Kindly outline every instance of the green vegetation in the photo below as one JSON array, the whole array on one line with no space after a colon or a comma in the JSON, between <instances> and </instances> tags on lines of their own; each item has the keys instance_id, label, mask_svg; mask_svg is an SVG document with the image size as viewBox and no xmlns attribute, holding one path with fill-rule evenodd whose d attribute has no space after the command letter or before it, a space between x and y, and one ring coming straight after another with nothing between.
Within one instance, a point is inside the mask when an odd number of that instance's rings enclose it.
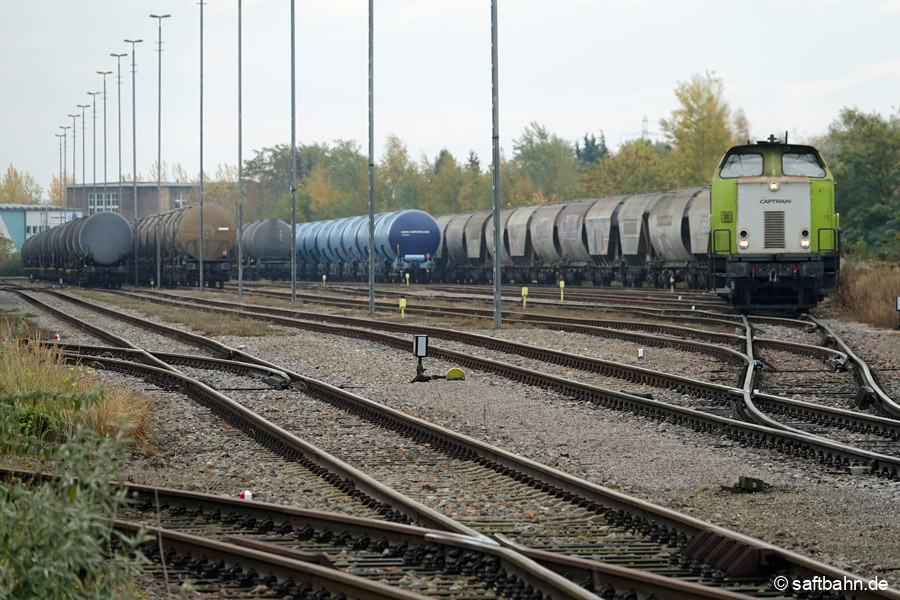
<instances>
[{"instance_id":1,"label":"green vegetation","mask_svg":"<svg viewBox=\"0 0 900 600\"><path fill-rule=\"evenodd\" d=\"M813 142L820 148L834 175L836 183L835 194L836 209L841 215L842 236L844 248L862 259L875 257L895 261L900 260L900 112L885 117L876 113L865 113L853 108L844 108L824 136Z\"/></svg>"},{"instance_id":2,"label":"green vegetation","mask_svg":"<svg viewBox=\"0 0 900 600\"><path fill-rule=\"evenodd\" d=\"M141 569L143 559L131 551L136 542L113 533L109 521L126 502L125 489L109 484L118 478L117 462L124 452L124 442L139 443L146 439L149 407L133 395L102 388L91 370L82 366L66 367L54 349L25 343L24 339L39 339L39 332L27 325L19 314L3 313L0 330L0 457L22 456L43 459L53 466L52 478L47 481L0 480L0 598L23 599L38 598L85 599L136 597L132 576Z\"/></svg>"}]
</instances>

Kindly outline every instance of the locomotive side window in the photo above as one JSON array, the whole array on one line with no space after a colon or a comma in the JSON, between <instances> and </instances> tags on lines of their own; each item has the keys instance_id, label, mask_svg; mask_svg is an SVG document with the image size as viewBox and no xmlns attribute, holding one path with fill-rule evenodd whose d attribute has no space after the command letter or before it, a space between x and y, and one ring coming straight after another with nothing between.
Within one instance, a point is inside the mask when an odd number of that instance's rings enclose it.
<instances>
[{"instance_id":1,"label":"locomotive side window","mask_svg":"<svg viewBox=\"0 0 900 600\"><path fill-rule=\"evenodd\" d=\"M735 153L727 156L724 161L720 173L720 178L732 178L761 176L763 173L763 155L756 153Z\"/></svg>"},{"instance_id":2,"label":"locomotive side window","mask_svg":"<svg viewBox=\"0 0 900 600\"><path fill-rule=\"evenodd\" d=\"M825 177L826 173L821 164L813 153L784 153L782 156L782 171L784 175L793 176L799 176L817 178Z\"/></svg>"}]
</instances>

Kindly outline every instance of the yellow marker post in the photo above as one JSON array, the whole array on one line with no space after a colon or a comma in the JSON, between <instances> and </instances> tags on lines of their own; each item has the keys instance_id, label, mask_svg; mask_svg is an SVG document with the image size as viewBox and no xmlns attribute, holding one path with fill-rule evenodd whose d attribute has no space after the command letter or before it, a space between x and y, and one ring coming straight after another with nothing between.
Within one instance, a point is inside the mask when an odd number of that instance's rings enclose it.
<instances>
[{"instance_id":1,"label":"yellow marker post","mask_svg":"<svg viewBox=\"0 0 900 600\"><path fill-rule=\"evenodd\" d=\"M528 294L528 287L523 286L521 289L521 293L523 304L523 308L527 307L526 306L526 302Z\"/></svg>"},{"instance_id":2,"label":"yellow marker post","mask_svg":"<svg viewBox=\"0 0 900 600\"><path fill-rule=\"evenodd\" d=\"M401 318L405 318L406 298L401 296L399 300L399 306L401 313Z\"/></svg>"},{"instance_id":3,"label":"yellow marker post","mask_svg":"<svg viewBox=\"0 0 900 600\"><path fill-rule=\"evenodd\" d=\"M410 274L408 272L406 273L405 274L406 286L409 287Z\"/></svg>"},{"instance_id":4,"label":"yellow marker post","mask_svg":"<svg viewBox=\"0 0 900 600\"><path fill-rule=\"evenodd\" d=\"M560 303L564 302L564 292L565 284L564 280L560 280L559 282L560 292Z\"/></svg>"},{"instance_id":5,"label":"yellow marker post","mask_svg":"<svg viewBox=\"0 0 900 600\"><path fill-rule=\"evenodd\" d=\"M322 276L322 281L321 285L324 289L326 286L326 282L327 276L328 275L324 274Z\"/></svg>"},{"instance_id":6,"label":"yellow marker post","mask_svg":"<svg viewBox=\"0 0 900 600\"><path fill-rule=\"evenodd\" d=\"M674 293L674 284L675 280L673 275L670 275L669 281L670 283L670 292L673 293Z\"/></svg>"}]
</instances>

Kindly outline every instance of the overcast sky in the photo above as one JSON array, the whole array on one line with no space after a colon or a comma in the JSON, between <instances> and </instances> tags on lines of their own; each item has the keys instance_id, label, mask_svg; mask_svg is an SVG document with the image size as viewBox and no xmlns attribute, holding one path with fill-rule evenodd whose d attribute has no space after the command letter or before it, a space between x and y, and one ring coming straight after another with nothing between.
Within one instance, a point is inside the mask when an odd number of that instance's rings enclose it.
<instances>
[{"instance_id":1,"label":"overcast sky","mask_svg":"<svg viewBox=\"0 0 900 600\"><path fill-rule=\"evenodd\" d=\"M755 138L788 130L795 141L824 132L844 105L889 114L900 99L899 0L757 0L750 2L691 0L499 0L500 142L507 156L526 125L534 120L573 143L587 132L604 133L611 148L640 134L645 115L652 134L676 106L673 88L696 73L715 71L725 82L725 97L731 108L744 108ZM59 168L58 126L73 124L68 115L92 100L86 92L102 90L101 70L117 70L110 53L131 52L124 38L144 38L137 46L137 171L146 174L157 156L157 21L148 15L171 13L163 22L162 89L162 158L168 164L181 163L193 177L199 170L199 7L196 0L0 0L0 170L11 164L32 174L45 189ZM473 149L487 166L491 155L490 0L375 0L375 156L380 157L390 133L405 141L414 160L447 148L461 161ZM367 0L298 0L296 4L297 66L297 135L299 144L353 138L366 153L368 136ZM243 143L245 160L258 149L290 141L290 3L286 0L243 0ZM204 9L204 171L213 175L218 164L237 165L237 0L209 0ZM116 73L107 78L107 180L118 180ZM122 136L124 173L132 170L131 56L122 60ZM103 113L101 96L97 96L97 182L103 179ZM87 109L87 181L92 181L92 119ZM81 123L79 118L76 177L81 181ZM72 170L72 137L69 129L67 165Z\"/></svg>"}]
</instances>

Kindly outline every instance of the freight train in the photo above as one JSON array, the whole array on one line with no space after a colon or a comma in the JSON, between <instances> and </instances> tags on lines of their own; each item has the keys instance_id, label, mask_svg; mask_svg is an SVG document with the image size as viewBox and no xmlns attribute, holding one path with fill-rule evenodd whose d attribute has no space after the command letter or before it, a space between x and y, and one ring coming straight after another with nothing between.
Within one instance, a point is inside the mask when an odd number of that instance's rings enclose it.
<instances>
[{"instance_id":1,"label":"freight train","mask_svg":"<svg viewBox=\"0 0 900 600\"><path fill-rule=\"evenodd\" d=\"M203 210L204 219L202 249L200 239L200 205L194 205L138 220L133 227L118 213L102 212L68 222L28 238L22 248L23 266L31 278L49 279L88 287L97 286L116 288L133 279L136 267L139 283L154 285L157 279L157 223L159 230L161 286L199 285L200 250L203 254L204 281L205 285L222 287L230 278L231 266L230 254L235 238L234 222L223 208L207 203ZM136 266L133 261L134 242L136 242L138 260Z\"/></svg>"},{"instance_id":2,"label":"freight train","mask_svg":"<svg viewBox=\"0 0 900 600\"><path fill-rule=\"evenodd\" d=\"M99 286L109 288L119 288L128 278L127 262L132 252L133 236L131 226L123 217L115 213L103 212L76 219L29 237L24 243L21 251L24 268L31 278L45 279L83 286Z\"/></svg>"},{"instance_id":3,"label":"freight train","mask_svg":"<svg viewBox=\"0 0 900 600\"><path fill-rule=\"evenodd\" d=\"M323 276L343 280L366 280L368 276L369 219L367 215L327 221L309 222L298 225L295 242L298 277L317 280ZM375 275L381 281L402 280L409 273L411 281L427 282L435 265L433 257L441 242L438 224L432 216L420 210L403 210L375 215L374 241Z\"/></svg>"},{"instance_id":4,"label":"freight train","mask_svg":"<svg viewBox=\"0 0 900 600\"><path fill-rule=\"evenodd\" d=\"M145 284L155 284L157 275L157 227L159 231L160 270L161 285L167 287L179 285L192 286L199 285L201 251L203 259L204 285L221 287L229 280L232 266L230 254L236 238L235 222L223 207L208 203L203 207L203 226L202 245L200 241L200 205L196 204L140 219L135 223L134 232L137 243L137 267L139 282Z\"/></svg>"},{"instance_id":5,"label":"freight train","mask_svg":"<svg viewBox=\"0 0 900 600\"><path fill-rule=\"evenodd\" d=\"M248 279L291 280L291 272L292 233L290 225L278 219L270 219L261 221L255 221L245 224L239 234L242 246L241 252L243 261L243 276ZM232 253L235 263L237 263L236 246Z\"/></svg>"}]
</instances>

